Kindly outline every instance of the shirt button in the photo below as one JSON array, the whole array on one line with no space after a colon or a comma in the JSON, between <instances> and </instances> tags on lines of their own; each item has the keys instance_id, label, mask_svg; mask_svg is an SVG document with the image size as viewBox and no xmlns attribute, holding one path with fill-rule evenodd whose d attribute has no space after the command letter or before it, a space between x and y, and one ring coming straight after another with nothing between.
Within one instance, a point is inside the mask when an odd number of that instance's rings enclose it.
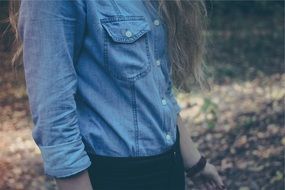
<instances>
[{"instance_id":1,"label":"shirt button","mask_svg":"<svg viewBox=\"0 0 285 190\"><path fill-rule=\"evenodd\" d=\"M132 32L128 30L125 32L125 34L127 37L131 37L132 36Z\"/></svg>"},{"instance_id":2,"label":"shirt button","mask_svg":"<svg viewBox=\"0 0 285 190\"><path fill-rule=\"evenodd\" d=\"M163 98L161 102L162 102L162 105L166 105L167 103L165 99Z\"/></svg>"},{"instance_id":3,"label":"shirt button","mask_svg":"<svg viewBox=\"0 0 285 190\"><path fill-rule=\"evenodd\" d=\"M159 66L160 64L160 60L158 60L160 59L156 60L156 65Z\"/></svg>"},{"instance_id":4,"label":"shirt button","mask_svg":"<svg viewBox=\"0 0 285 190\"><path fill-rule=\"evenodd\" d=\"M166 138L167 140L171 140L171 136L168 134L167 133Z\"/></svg>"},{"instance_id":5,"label":"shirt button","mask_svg":"<svg viewBox=\"0 0 285 190\"><path fill-rule=\"evenodd\" d=\"M157 19L154 20L154 25L158 26L160 23L161 22Z\"/></svg>"}]
</instances>

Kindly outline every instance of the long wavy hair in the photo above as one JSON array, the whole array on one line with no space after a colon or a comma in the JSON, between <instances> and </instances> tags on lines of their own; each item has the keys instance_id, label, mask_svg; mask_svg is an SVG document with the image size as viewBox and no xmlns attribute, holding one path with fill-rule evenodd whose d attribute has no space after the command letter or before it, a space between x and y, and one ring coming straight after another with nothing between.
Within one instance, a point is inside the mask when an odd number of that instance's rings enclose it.
<instances>
[{"instance_id":1,"label":"long wavy hair","mask_svg":"<svg viewBox=\"0 0 285 190\"><path fill-rule=\"evenodd\" d=\"M207 9L203 0L153 0L158 2L158 13L165 22L167 26L168 42L168 49L171 66L173 84L176 89L190 92L194 83L197 83L203 89L209 89L210 86L205 76L205 69L207 68L205 62L206 45L205 34L207 26ZM20 2L20 0L9 0L9 15L8 19L10 30L14 35L12 47L11 65L16 66L22 63L22 57L23 47L18 34L17 25ZM145 0L149 6L151 0Z\"/></svg>"}]
</instances>

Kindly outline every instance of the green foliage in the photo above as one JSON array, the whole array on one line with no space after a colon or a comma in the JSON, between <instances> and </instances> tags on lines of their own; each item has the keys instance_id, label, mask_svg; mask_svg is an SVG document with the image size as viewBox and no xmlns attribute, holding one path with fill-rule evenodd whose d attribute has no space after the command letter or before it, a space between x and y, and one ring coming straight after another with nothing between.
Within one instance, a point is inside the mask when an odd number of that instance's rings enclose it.
<instances>
[{"instance_id":1,"label":"green foliage","mask_svg":"<svg viewBox=\"0 0 285 190\"><path fill-rule=\"evenodd\" d=\"M202 113L203 114L205 119L204 119L207 124L208 128L214 128L216 126L217 118L218 105L215 103L210 99L206 97L202 100L204 101L203 104L200 109L200 113Z\"/></svg>"}]
</instances>

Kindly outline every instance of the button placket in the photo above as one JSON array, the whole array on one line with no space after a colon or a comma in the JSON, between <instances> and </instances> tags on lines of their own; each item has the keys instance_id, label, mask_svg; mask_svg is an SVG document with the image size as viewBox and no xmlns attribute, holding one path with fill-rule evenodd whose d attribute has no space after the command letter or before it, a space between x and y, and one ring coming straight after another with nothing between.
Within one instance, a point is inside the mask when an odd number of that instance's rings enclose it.
<instances>
[{"instance_id":1,"label":"button placket","mask_svg":"<svg viewBox=\"0 0 285 190\"><path fill-rule=\"evenodd\" d=\"M159 57L163 54L158 52L161 50L161 47L159 47L160 44L158 40L159 40L162 31L161 24L162 24L159 18L158 19L158 15L155 14L152 19L153 26L154 46L154 61L153 65L157 67L157 69L155 69L158 73L155 75L153 76L157 79L158 87L159 91L161 95L161 104L163 108L162 107L163 121L162 126L167 126L166 125L166 110L167 110L165 106L168 104L166 99L164 91L162 87L163 86L162 81L162 76L161 72L162 72L161 67L164 66L161 57ZM164 128L165 134L166 144L168 144L172 142L172 139L169 133L169 130L165 127Z\"/></svg>"},{"instance_id":2,"label":"button placket","mask_svg":"<svg viewBox=\"0 0 285 190\"><path fill-rule=\"evenodd\" d=\"M171 139L171 138L170 134L166 134L166 138L169 142Z\"/></svg>"},{"instance_id":3,"label":"button placket","mask_svg":"<svg viewBox=\"0 0 285 190\"><path fill-rule=\"evenodd\" d=\"M157 59L156 61L156 65L159 66L160 66L161 62L160 63L160 59Z\"/></svg>"},{"instance_id":4,"label":"button placket","mask_svg":"<svg viewBox=\"0 0 285 190\"><path fill-rule=\"evenodd\" d=\"M166 105L167 103L166 99L164 98L163 97L161 101L162 105Z\"/></svg>"}]
</instances>

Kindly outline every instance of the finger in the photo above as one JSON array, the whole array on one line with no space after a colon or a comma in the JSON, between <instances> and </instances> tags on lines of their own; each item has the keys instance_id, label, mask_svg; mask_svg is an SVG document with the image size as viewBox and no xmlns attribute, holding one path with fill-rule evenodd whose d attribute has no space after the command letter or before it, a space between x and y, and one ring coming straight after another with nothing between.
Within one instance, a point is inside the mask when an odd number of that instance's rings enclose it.
<instances>
[{"instance_id":1,"label":"finger","mask_svg":"<svg viewBox=\"0 0 285 190\"><path fill-rule=\"evenodd\" d=\"M210 190L212 189L211 185L212 186L210 183L210 180L204 176L199 179L201 179L201 183L205 185L204 186L206 187L207 190L209 189Z\"/></svg>"},{"instance_id":2,"label":"finger","mask_svg":"<svg viewBox=\"0 0 285 190\"><path fill-rule=\"evenodd\" d=\"M213 188L209 180L206 184L208 189L211 190L213 190Z\"/></svg>"},{"instance_id":3,"label":"finger","mask_svg":"<svg viewBox=\"0 0 285 190\"><path fill-rule=\"evenodd\" d=\"M223 186L218 184L216 181L213 181L213 183L214 183L216 188L219 190L224 190Z\"/></svg>"},{"instance_id":4,"label":"finger","mask_svg":"<svg viewBox=\"0 0 285 190\"><path fill-rule=\"evenodd\" d=\"M221 188L219 188L213 180L210 180L210 182L212 189L217 189L221 190Z\"/></svg>"},{"instance_id":5,"label":"finger","mask_svg":"<svg viewBox=\"0 0 285 190\"><path fill-rule=\"evenodd\" d=\"M213 179L217 185L221 188L223 188L224 184L221 178L217 172L215 172L215 176L214 174Z\"/></svg>"},{"instance_id":6,"label":"finger","mask_svg":"<svg viewBox=\"0 0 285 190\"><path fill-rule=\"evenodd\" d=\"M218 189L218 188L213 180L209 180L210 186L211 184L211 189Z\"/></svg>"}]
</instances>

